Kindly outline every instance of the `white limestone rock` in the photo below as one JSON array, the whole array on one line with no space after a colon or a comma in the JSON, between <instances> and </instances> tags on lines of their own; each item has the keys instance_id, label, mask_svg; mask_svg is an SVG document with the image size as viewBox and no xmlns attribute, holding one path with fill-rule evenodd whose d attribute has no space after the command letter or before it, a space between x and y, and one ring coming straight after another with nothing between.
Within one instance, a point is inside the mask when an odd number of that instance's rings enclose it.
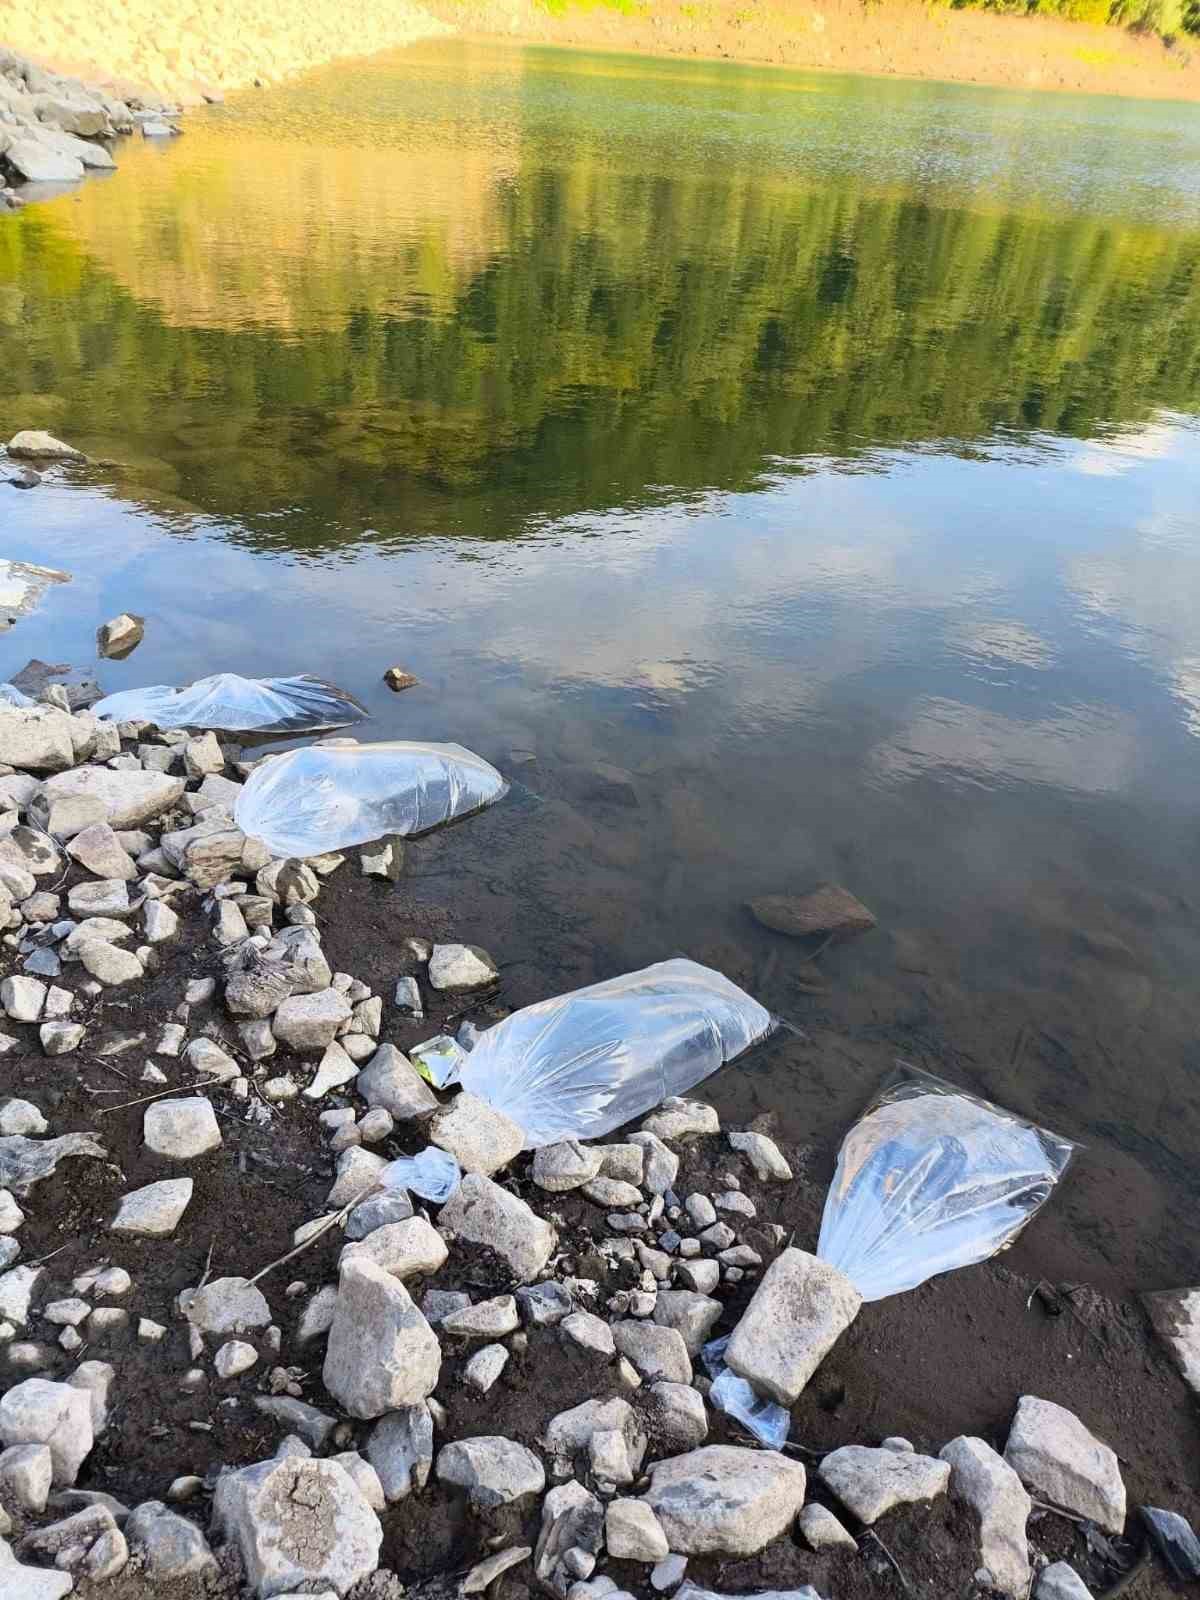
<instances>
[{"instance_id":1,"label":"white limestone rock","mask_svg":"<svg viewBox=\"0 0 1200 1600\"><path fill-rule=\"evenodd\" d=\"M962 1435L944 1446L939 1457L951 1466L950 1493L969 1504L979 1516L982 1564L990 1574L993 1587L1017 1600L1025 1600L1030 1588L1030 1564L1026 1525L1033 1505L1016 1472L982 1439Z\"/></svg>"},{"instance_id":2,"label":"white limestone rock","mask_svg":"<svg viewBox=\"0 0 1200 1600\"><path fill-rule=\"evenodd\" d=\"M556 1234L550 1223L536 1215L526 1203L480 1174L467 1174L444 1206L439 1217L439 1228L449 1230L471 1242L488 1246L503 1259L518 1282L531 1283L542 1272L556 1245Z\"/></svg>"},{"instance_id":3,"label":"white limestone rock","mask_svg":"<svg viewBox=\"0 0 1200 1600\"><path fill-rule=\"evenodd\" d=\"M657 1516L672 1551L685 1554L754 1555L791 1525L805 1499L806 1475L803 1466L776 1453L733 1446L709 1445L687 1454L655 1462L650 1469L651 1486L643 1498Z\"/></svg>"},{"instance_id":4,"label":"white limestone rock","mask_svg":"<svg viewBox=\"0 0 1200 1600\"><path fill-rule=\"evenodd\" d=\"M167 1237L173 1233L191 1200L194 1186L191 1178L157 1181L122 1197L110 1231L145 1237Z\"/></svg>"},{"instance_id":5,"label":"white limestone rock","mask_svg":"<svg viewBox=\"0 0 1200 1600\"><path fill-rule=\"evenodd\" d=\"M760 1391L784 1406L792 1406L825 1357L857 1314L863 1299L851 1281L840 1270L799 1249L785 1249L768 1269L729 1341L725 1356L726 1364Z\"/></svg>"},{"instance_id":6,"label":"white limestone rock","mask_svg":"<svg viewBox=\"0 0 1200 1600\"><path fill-rule=\"evenodd\" d=\"M822 1482L863 1524L870 1525L898 1505L928 1502L945 1492L949 1483L951 1470L948 1462L925 1456L880 1448L845 1446L823 1457L817 1473Z\"/></svg>"},{"instance_id":7,"label":"white limestone rock","mask_svg":"<svg viewBox=\"0 0 1200 1600\"><path fill-rule=\"evenodd\" d=\"M219 1147L222 1143L221 1133L212 1104L200 1095L181 1098L166 1098L150 1103L144 1114L143 1139L147 1148L158 1155L177 1160L191 1160Z\"/></svg>"},{"instance_id":8,"label":"white limestone rock","mask_svg":"<svg viewBox=\"0 0 1200 1600\"><path fill-rule=\"evenodd\" d=\"M464 1172L481 1174L486 1177L508 1164L522 1150L525 1140L524 1130L508 1117L477 1096L465 1091L435 1113L430 1123L429 1141L454 1156Z\"/></svg>"},{"instance_id":9,"label":"white limestone rock","mask_svg":"<svg viewBox=\"0 0 1200 1600\"><path fill-rule=\"evenodd\" d=\"M488 1510L515 1502L529 1495L540 1495L545 1487L545 1471L539 1458L527 1448L505 1437L483 1436L454 1442L443 1447L437 1454L436 1470L439 1481L465 1490L472 1506L478 1510Z\"/></svg>"},{"instance_id":10,"label":"white limestone rock","mask_svg":"<svg viewBox=\"0 0 1200 1600\"><path fill-rule=\"evenodd\" d=\"M352 1416L368 1419L423 1401L437 1385L442 1355L436 1335L413 1303L402 1283L371 1262L353 1259L342 1265L336 1309L329 1335L323 1375L326 1388Z\"/></svg>"},{"instance_id":11,"label":"white limestone rock","mask_svg":"<svg viewBox=\"0 0 1200 1600\"><path fill-rule=\"evenodd\" d=\"M1126 1494L1117 1456L1107 1444L1095 1437L1075 1415L1055 1403L1024 1395L1019 1401L1005 1451L1005 1459L1036 1498L1093 1521L1110 1534L1123 1532L1126 1510Z\"/></svg>"}]
</instances>

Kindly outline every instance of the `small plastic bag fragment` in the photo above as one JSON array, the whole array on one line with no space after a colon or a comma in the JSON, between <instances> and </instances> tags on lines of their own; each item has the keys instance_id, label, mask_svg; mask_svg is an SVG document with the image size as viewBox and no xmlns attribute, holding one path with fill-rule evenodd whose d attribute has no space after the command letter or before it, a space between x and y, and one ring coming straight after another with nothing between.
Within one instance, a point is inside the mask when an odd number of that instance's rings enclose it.
<instances>
[{"instance_id":1,"label":"small plastic bag fragment","mask_svg":"<svg viewBox=\"0 0 1200 1600\"><path fill-rule=\"evenodd\" d=\"M1140 1512L1151 1541L1175 1581L1183 1583L1200 1579L1200 1542L1188 1521L1178 1513L1162 1509L1142 1506Z\"/></svg>"},{"instance_id":2,"label":"small plastic bag fragment","mask_svg":"<svg viewBox=\"0 0 1200 1600\"><path fill-rule=\"evenodd\" d=\"M736 1596L703 1588L693 1583L689 1578L675 1592L674 1600L744 1600L743 1596ZM808 1584L800 1588L780 1591L771 1589L755 1591L754 1600L823 1600L817 1590Z\"/></svg>"},{"instance_id":3,"label":"small plastic bag fragment","mask_svg":"<svg viewBox=\"0 0 1200 1600\"><path fill-rule=\"evenodd\" d=\"M0 682L0 704L18 707L31 707L36 703L14 685L8 682Z\"/></svg>"},{"instance_id":4,"label":"small plastic bag fragment","mask_svg":"<svg viewBox=\"0 0 1200 1600\"><path fill-rule=\"evenodd\" d=\"M438 1089L444 1088L458 1080L467 1054L454 1038L447 1035L441 1035L414 1047L407 1053L421 1076Z\"/></svg>"},{"instance_id":5,"label":"small plastic bag fragment","mask_svg":"<svg viewBox=\"0 0 1200 1600\"><path fill-rule=\"evenodd\" d=\"M160 728L194 727L230 731L290 734L355 725L368 717L367 709L345 691L309 674L269 679L251 679L232 673L220 673L201 679L180 690L166 684L120 691L101 699L92 709L102 719L149 722Z\"/></svg>"},{"instance_id":6,"label":"small plastic bag fragment","mask_svg":"<svg viewBox=\"0 0 1200 1600\"><path fill-rule=\"evenodd\" d=\"M595 1139L656 1107L668 1097L683 1094L770 1033L775 1023L769 1012L724 976L688 959L677 958L523 1008L484 1032L460 1068L461 1085L516 1121L526 1132L525 1148L531 1149L565 1139Z\"/></svg>"},{"instance_id":7,"label":"small plastic bag fragment","mask_svg":"<svg viewBox=\"0 0 1200 1600\"><path fill-rule=\"evenodd\" d=\"M817 1255L846 1274L869 1302L916 1287L937 1274L985 1260L1007 1247L1047 1200L1073 1154L1074 1144L915 1068L902 1067L844 1138L824 1210Z\"/></svg>"},{"instance_id":8,"label":"small plastic bag fragment","mask_svg":"<svg viewBox=\"0 0 1200 1600\"><path fill-rule=\"evenodd\" d=\"M453 1157L438 1148L430 1146L412 1157L402 1157L392 1161L380 1172L378 1181L385 1187L392 1190L405 1189L435 1204L445 1203L461 1181L461 1170Z\"/></svg>"},{"instance_id":9,"label":"small plastic bag fragment","mask_svg":"<svg viewBox=\"0 0 1200 1600\"><path fill-rule=\"evenodd\" d=\"M787 1441L790 1429L790 1412L784 1407L758 1394L747 1380L736 1374L726 1366L723 1358L730 1336L726 1336L703 1345L702 1356L706 1368L713 1379L708 1397L716 1407L741 1423L766 1448L779 1451Z\"/></svg>"},{"instance_id":10,"label":"small plastic bag fragment","mask_svg":"<svg viewBox=\"0 0 1200 1600\"><path fill-rule=\"evenodd\" d=\"M262 763L253 770L236 801L235 818L241 831L264 841L275 856L304 858L338 851L388 835L412 836L490 806L507 792L505 780L487 761L458 745L392 741L357 745L318 745L295 750Z\"/></svg>"}]
</instances>

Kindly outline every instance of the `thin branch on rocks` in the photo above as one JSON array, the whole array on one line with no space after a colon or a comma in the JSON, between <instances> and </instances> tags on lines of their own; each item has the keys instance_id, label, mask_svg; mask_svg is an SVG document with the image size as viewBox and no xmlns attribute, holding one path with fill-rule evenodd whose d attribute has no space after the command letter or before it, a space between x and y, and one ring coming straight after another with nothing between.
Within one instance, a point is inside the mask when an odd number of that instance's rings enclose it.
<instances>
[{"instance_id":1,"label":"thin branch on rocks","mask_svg":"<svg viewBox=\"0 0 1200 1600\"><path fill-rule=\"evenodd\" d=\"M266 1266L247 1281L251 1284L256 1284L269 1273L301 1254L348 1215L350 1211L379 1194L386 1192L386 1185L376 1184L356 1195L343 1207L329 1218L300 1244L276 1260Z\"/></svg>"},{"instance_id":2,"label":"thin branch on rocks","mask_svg":"<svg viewBox=\"0 0 1200 1600\"><path fill-rule=\"evenodd\" d=\"M96 1115L103 1115L149 1102L168 1095L181 1093L198 1088L219 1088L224 1086L210 1079L202 1079L184 1085L172 1086L142 1097L113 1106L101 1108Z\"/></svg>"}]
</instances>

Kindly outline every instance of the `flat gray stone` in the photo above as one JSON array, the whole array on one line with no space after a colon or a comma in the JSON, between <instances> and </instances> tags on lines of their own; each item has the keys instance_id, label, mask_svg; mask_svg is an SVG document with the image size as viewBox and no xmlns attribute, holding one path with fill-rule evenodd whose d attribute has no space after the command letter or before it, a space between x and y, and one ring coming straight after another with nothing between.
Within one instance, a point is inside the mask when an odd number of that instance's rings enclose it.
<instances>
[{"instance_id":1,"label":"flat gray stone","mask_svg":"<svg viewBox=\"0 0 1200 1600\"><path fill-rule=\"evenodd\" d=\"M534 1569L538 1584L560 1600L564 1600L583 1573L592 1571L603 1546L604 1528L604 1509L600 1501L576 1480L557 1485L547 1494L542 1506L542 1521L534 1558ZM620 1591L608 1591L615 1597Z\"/></svg>"},{"instance_id":2,"label":"flat gray stone","mask_svg":"<svg viewBox=\"0 0 1200 1600\"><path fill-rule=\"evenodd\" d=\"M440 1374L441 1354L438 1339L399 1281L372 1263L351 1259L342 1265L336 1309L329 1333L323 1376L326 1388L352 1416L367 1419L422 1402L433 1390Z\"/></svg>"},{"instance_id":3,"label":"flat gray stone","mask_svg":"<svg viewBox=\"0 0 1200 1600\"><path fill-rule=\"evenodd\" d=\"M656 1436L666 1450L681 1453L698 1448L708 1436L708 1414L703 1399L697 1390L686 1384L659 1381L650 1386L649 1393L654 1409L653 1414Z\"/></svg>"},{"instance_id":4,"label":"flat gray stone","mask_svg":"<svg viewBox=\"0 0 1200 1600\"><path fill-rule=\"evenodd\" d=\"M119 843L111 826L106 822L98 822L78 832L66 846L67 854L100 879L113 880L131 880L137 877L137 865Z\"/></svg>"},{"instance_id":5,"label":"flat gray stone","mask_svg":"<svg viewBox=\"0 0 1200 1600\"><path fill-rule=\"evenodd\" d=\"M628 1140L642 1149L644 1156L642 1186L653 1195L663 1195L674 1186L678 1176L679 1158L655 1133L642 1130L630 1135Z\"/></svg>"},{"instance_id":6,"label":"flat gray stone","mask_svg":"<svg viewBox=\"0 0 1200 1600\"><path fill-rule=\"evenodd\" d=\"M511 1194L480 1174L466 1174L438 1216L442 1231L449 1230L471 1242L488 1246L505 1261L516 1279L523 1284L534 1280L544 1268L555 1246L556 1234L552 1226L533 1212L520 1198Z\"/></svg>"},{"instance_id":7,"label":"flat gray stone","mask_svg":"<svg viewBox=\"0 0 1200 1600\"><path fill-rule=\"evenodd\" d=\"M845 1446L825 1456L818 1470L819 1479L859 1520L868 1526L899 1505L929 1502L947 1490L951 1467L948 1462L925 1456L859 1446Z\"/></svg>"},{"instance_id":8,"label":"flat gray stone","mask_svg":"<svg viewBox=\"0 0 1200 1600\"><path fill-rule=\"evenodd\" d=\"M708 1105L678 1097L670 1097L663 1101L659 1109L646 1118L642 1125L642 1131L654 1134L663 1141L677 1142L700 1136L720 1133L720 1124L716 1111Z\"/></svg>"},{"instance_id":9,"label":"flat gray stone","mask_svg":"<svg viewBox=\"0 0 1200 1600\"><path fill-rule=\"evenodd\" d=\"M950 1492L973 1508L979 1517L982 1565L990 1572L993 1587L1017 1600L1026 1600L1031 1577L1026 1525L1033 1506L1016 1472L983 1439L961 1436L944 1446L939 1457L951 1466Z\"/></svg>"},{"instance_id":10,"label":"flat gray stone","mask_svg":"<svg viewBox=\"0 0 1200 1600\"><path fill-rule=\"evenodd\" d=\"M423 1217L412 1216L404 1220L382 1226L371 1232L362 1240L349 1243L342 1249L340 1264L353 1260L369 1261L394 1277L403 1280L414 1276L436 1272L445 1262L448 1254L447 1247L440 1233Z\"/></svg>"},{"instance_id":11,"label":"flat gray stone","mask_svg":"<svg viewBox=\"0 0 1200 1600\"><path fill-rule=\"evenodd\" d=\"M343 994L331 987L314 993L292 995L282 1001L274 1015L272 1030L279 1043L299 1053L321 1054L333 1041L340 1027L351 1019L351 1006Z\"/></svg>"},{"instance_id":12,"label":"flat gray stone","mask_svg":"<svg viewBox=\"0 0 1200 1600\"><path fill-rule=\"evenodd\" d=\"M338 1424L335 1417L295 1397L260 1395L255 1398L256 1408L294 1436L298 1436L315 1451L324 1450Z\"/></svg>"},{"instance_id":13,"label":"flat gray stone","mask_svg":"<svg viewBox=\"0 0 1200 1600\"><path fill-rule=\"evenodd\" d=\"M487 1510L512 1503L528 1495L540 1495L545 1487L545 1471L539 1458L526 1447L504 1437L482 1436L448 1444L437 1453L436 1468L439 1481L465 1490L472 1506L478 1510Z\"/></svg>"},{"instance_id":14,"label":"flat gray stone","mask_svg":"<svg viewBox=\"0 0 1200 1600\"><path fill-rule=\"evenodd\" d=\"M504 1573L528 1560L534 1551L528 1546L512 1546L482 1560L473 1567L462 1581L462 1593L468 1596L484 1592Z\"/></svg>"},{"instance_id":15,"label":"flat gray stone","mask_svg":"<svg viewBox=\"0 0 1200 1600\"><path fill-rule=\"evenodd\" d=\"M549 1452L561 1462L569 1464L580 1453L588 1451L596 1434L618 1434L624 1439L628 1461L635 1472L640 1467L647 1443L636 1413L626 1400L617 1395L604 1400L589 1400L556 1415L548 1423L542 1441Z\"/></svg>"},{"instance_id":16,"label":"flat gray stone","mask_svg":"<svg viewBox=\"0 0 1200 1600\"><path fill-rule=\"evenodd\" d=\"M131 1553L139 1557L149 1579L167 1582L216 1571L216 1560L200 1528L159 1501L141 1503L126 1519L123 1530Z\"/></svg>"},{"instance_id":17,"label":"flat gray stone","mask_svg":"<svg viewBox=\"0 0 1200 1600\"><path fill-rule=\"evenodd\" d=\"M489 955L477 946L457 944L436 944L433 949L428 966L429 982L433 988L443 992L461 992L487 986L495 982L499 972Z\"/></svg>"},{"instance_id":18,"label":"flat gray stone","mask_svg":"<svg viewBox=\"0 0 1200 1600\"><path fill-rule=\"evenodd\" d=\"M566 1317L559 1325L564 1338L577 1347L605 1359L610 1359L616 1355L616 1346L611 1328L603 1319L589 1312L577 1311Z\"/></svg>"},{"instance_id":19,"label":"flat gray stone","mask_svg":"<svg viewBox=\"0 0 1200 1600\"><path fill-rule=\"evenodd\" d=\"M120 1202L110 1231L148 1237L166 1237L173 1233L192 1198L193 1183L190 1177L156 1182L125 1195Z\"/></svg>"},{"instance_id":20,"label":"flat gray stone","mask_svg":"<svg viewBox=\"0 0 1200 1600\"><path fill-rule=\"evenodd\" d=\"M462 1374L464 1383L481 1394L488 1392L499 1378L509 1359L509 1353L502 1344L489 1344L476 1351L463 1366Z\"/></svg>"},{"instance_id":21,"label":"flat gray stone","mask_svg":"<svg viewBox=\"0 0 1200 1600\"><path fill-rule=\"evenodd\" d=\"M1035 1600L1092 1600L1091 1592L1071 1566L1065 1562L1056 1562L1044 1568L1038 1579L1035 1591Z\"/></svg>"},{"instance_id":22,"label":"flat gray stone","mask_svg":"<svg viewBox=\"0 0 1200 1600\"><path fill-rule=\"evenodd\" d=\"M356 1081L356 1091L369 1106L385 1109L397 1120L425 1119L438 1110L439 1102L429 1086L403 1054L391 1044L383 1043L360 1072Z\"/></svg>"},{"instance_id":23,"label":"flat gray stone","mask_svg":"<svg viewBox=\"0 0 1200 1600\"><path fill-rule=\"evenodd\" d=\"M60 774L71 768L75 762L71 718L60 710L42 706L19 708L4 706L0 711L0 761L21 771Z\"/></svg>"},{"instance_id":24,"label":"flat gray stone","mask_svg":"<svg viewBox=\"0 0 1200 1600\"><path fill-rule=\"evenodd\" d=\"M677 1329L631 1318L614 1324L612 1330L617 1350L631 1362L644 1379L649 1381L662 1380L686 1385L692 1381L692 1366L685 1341Z\"/></svg>"},{"instance_id":25,"label":"flat gray stone","mask_svg":"<svg viewBox=\"0 0 1200 1600\"><path fill-rule=\"evenodd\" d=\"M223 1474L218 1480L213 1501L214 1524L239 1551L250 1586L262 1600L299 1589L311 1593L319 1586L330 1586L339 1596L376 1570L382 1538L381 1523L352 1477L336 1462L288 1456Z\"/></svg>"},{"instance_id":26,"label":"flat gray stone","mask_svg":"<svg viewBox=\"0 0 1200 1600\"><path fill-rule=\"evenodd\" d=\"M650 1467L651 1486L644 1497L662 1525L670 1549L680 1554L755 1555L790 1526L805 1499L806 1475L803 1466L776 1453L733 1446L709 1445L687 1454L658 1461Z\"/></svg>"},{"instance_id":27,"label":"flat gray stone","mask_svg":"<svg viewBox=\"0 0 1200 1600\"><path fill-rule=\"evenodd\" d=\"M797 1524L798 1530L813 1551L842 1548L857 1550L857 1542L828 1508L816 1503L810 1503L801 1510Z\"/></svg>"},{"instance_id":28,"label":"flat gray stone","mask_svg":"<svg viewBox=\"0 0 1200 1600\"><path fill-rule=\"evenodd\" d=\"M769 1267L732 1336L725 1354L726 1364L761 1392L784 1406L793 1405L819 1365L855 1317L862 1303L860 1294L850 1280L836 1268L803 1251L793 1248L783 1251Z\"/></svg>"},{"instance_id":29,"label":"flat gray stone","mask_svg":"<svg viewBox=\"0 0 1200 1600\"><path fill-rule=\"evenodd\" d=\"M63 798L82 796L99 801L104 807L105 818L115 830L136 828L170 808L179 800L185 790L185 780L157 772L124 770L120 771L106 767L86 766L58 773L46 780L42 795L49 804Z\"/></svg>"},{"instance_id":30,"label":"flat gray stone","mask_svg":"<svg viewBox=\"0 0 1200 1600\"><path fill-rule=\"evenodd\" d=\"M792 1181L793 1171L773 1140L762 1134L750 1131L729 1133L728 1140L731 1148L744 1155L760 1180L781 1182Z\"/></svg>"},{"instance_id":31,"label":"flat gray stone","mask_svg":"<svg viewBox=\"0 0 1200 1600\"><path fill-rule=\"evenodd\" d=\"M531 1175L535 1184L549 1192L567 1192L581 1187L599 1175L604 1159L600 1147L587 1146L575 1140L565 1140L554 1144L540 1147L534 1152Z\"/></svg>"},{"instance_id":32,"label":"flat gray stone","mask_svg":"<svg viewBox=\"0 0 1200 1600\"><path fill-rule=\"evenodd\" d=\"M723 1311L722 1302L689 1290L660 1290L657 1294L652 1319L656 1324L674 1329L681 1335L690 1357L696 1359Z\"/></svg>"},{"instance_id":33,"label":"flat gray stone","mask_svg":"<svg viewBox=\"0 0 1200 1600\"><path fill-rule=\"evenodd\" d=\"M1105 1531L1116 1535L1123 1531L1126 1511L1126 1494L1117 1457L1110 1447L1091 1433L1075 1415L1055 1403L1024 1395L1019 1401L1005 1451L1005 1459L1036 1498L1097 1523Z\"/></svg>"},{"instance_id":34,"label":"flat gray stone","mask_svg":"<svg viewBox=\"0 0 1200 1600\"><path fill-rule=\"evenodd\" d=\"M656 1564L669 1554L669 1545L662 1527L650 1506L644 1501L627 1498L618 1498L610 1502L606 1510L605 1529L606 1548L610 1557L652 1564Z\"/></svg>"},{"instance_id":35,"label":"flat gray stone","mask_svg":"<svg viewBox=\"0 0 1200 1600\"><path fill-rule=\"evenodd\" d=\"M272 1319L269 1305L260 1289L244 1278L232 1276L212 1280L199 1289L185 1291L180 1297L180 1306L189 1323L202 1334L222 1337L268 1326Z\"/></svg>"}]
</instances>

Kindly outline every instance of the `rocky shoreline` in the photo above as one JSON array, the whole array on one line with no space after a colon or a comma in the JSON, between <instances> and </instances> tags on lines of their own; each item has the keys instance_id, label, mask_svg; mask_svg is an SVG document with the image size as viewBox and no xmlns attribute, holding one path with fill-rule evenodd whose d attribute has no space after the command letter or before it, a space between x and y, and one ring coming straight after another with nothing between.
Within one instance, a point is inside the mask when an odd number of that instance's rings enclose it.
<instances>
[{"instance_id":1,"label":"rocky shoreline","mask_svg":"<svg viewBox=\"0 0 1200 1600\"><path fill-rule=\"evenodd\" d=\"M150 97L119 98L73 78L51 73L0 44L0 209L15 210L30 199L43 198L81 180L90 173L112 171L117 165L112 149L117 140L135 133L149 139L168 139L178 134L178 106Z\"/></svg>"},{"instance_id":2,"label":"rocky shoreline","mask_svg":"<svg viewBox=\"0 0 1200 1600\"><path fill-rule=\"evenodd\" d=\"M0 1586L5 1599L324 1596L595 1600L784 1593L798 1600L925 1594L1075 1600L1125 1582L1134 1599L1168 1591L1138 1514L1145 1501L1196 1518L1193 1463L1162 1440L1166 1417L1194 1430L1194 1400L1145 1322L1093 1295L1024 1282L992 1262L852 1314L833 1271L809 1255L823 1198L808 1152L777 1143L769 1118L733 1129L702 1099L668 1100L623 1135L523 1152L524 1130L474 1095L438 1095L415 1068L425 1041L455 1036L465 1050L507 1013L502 962L462 937L451 915L406 900L399 842L283 861L236 827L232 807L261 755L227 735L97 720L89 686L52 672L31 707L0 707ZM888 1376L944 1313L943 1285L974 1295L963 1336L980 1397L970 1433L904 1439ZM788 1443L766 1450L722 1397L725 1372L739 1372L786 1409ZM443 1199L380 1183L388 1162L430 1150L452 1156L466 1175ZM123 616L99 631L105 650L136 647L140 620ZM1004 1320L1037 1304L1037 1321L1010 1332Z\"/></svg>"}]
</instances>

